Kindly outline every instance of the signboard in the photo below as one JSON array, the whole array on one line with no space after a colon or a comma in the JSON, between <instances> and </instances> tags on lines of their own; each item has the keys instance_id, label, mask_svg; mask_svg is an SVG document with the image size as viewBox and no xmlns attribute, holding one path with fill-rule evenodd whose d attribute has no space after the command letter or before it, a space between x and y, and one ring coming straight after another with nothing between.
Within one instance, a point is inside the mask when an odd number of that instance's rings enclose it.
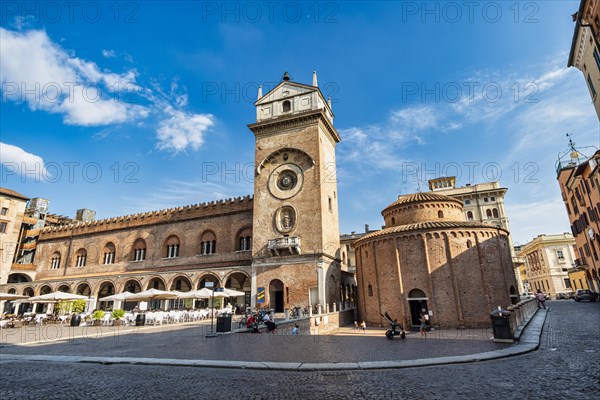
<instances>
[{"instance_id":1,"label":"signboard","mask_svg":"<svg viewBox=\"0 0 600 400\"><path fill-rule=\"evenodd\" d=\"M214 282L207 281L206 283L205 281L205 288L213 288L214 286Z\"/></svg>"},{"instance_id":2,"label":"signboard","mask_svg":"<svg viewBox=\"0 0 600 400\"><path fill-rule=\"evenodd\" d=\"M257 302L260 303L264 303L265 301L265 289L264 287L261 287L257 288Z\"/></svg>"},{"instance_id":3,"label":"signboard","mask_svg":"<svg viewBox=\"0 0 600 400\"><path fill-rule=\"evenodd\" d=\"M215 288L214 291L217 292L224 292L224 288Z\"/></svg>"}]
</instances>

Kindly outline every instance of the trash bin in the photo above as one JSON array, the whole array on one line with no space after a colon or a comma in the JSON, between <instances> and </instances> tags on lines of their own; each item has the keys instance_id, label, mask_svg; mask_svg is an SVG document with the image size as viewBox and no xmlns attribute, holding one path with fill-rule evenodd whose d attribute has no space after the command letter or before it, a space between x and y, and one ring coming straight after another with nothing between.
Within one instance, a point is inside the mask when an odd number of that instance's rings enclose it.
<instances>
[{"instance_id":1,"label":"trash bin","mask_svg":"<svg viewBox=\"0 0 600 400\"><path fill-rule=\"evenodd\" d=\"M491 316L494 339L495 342L502 342L513 343L513 337L509 317L511 313L507 310L502 309L498 309L491 312Z\"/></svg>"},{"instance_id":2,"label":"trash bin","mask_svg":"<svg viewBox=\"0 0 600 400\"><path fill-rule=\"evenodd\" d=\"M138 313L136 317L136 321L135 326L144 326L145 324L145 314L143 313Z\"/></svg>"},{"instance_id":3,"label":"trash bin","mask_svg":"<svg viewBox=\"0 0 600 400\"><path fill-rule=\"evenodd\" d=\"M75 326L80 326L81 320L81 316L78 314L72 314L70 324L70 326L74 327Z\"/></svg>"},{"instance_id":4,"label":"trash bin","mask_svg":"<svg viewBox=\"0 0 600 400\"><path fill-rule=\"evenodd\" d=\"M216 328L216 332L230 332L231 330L232 315L230 314L224 314L217 316Z\"/></svg>"}]
</instances>

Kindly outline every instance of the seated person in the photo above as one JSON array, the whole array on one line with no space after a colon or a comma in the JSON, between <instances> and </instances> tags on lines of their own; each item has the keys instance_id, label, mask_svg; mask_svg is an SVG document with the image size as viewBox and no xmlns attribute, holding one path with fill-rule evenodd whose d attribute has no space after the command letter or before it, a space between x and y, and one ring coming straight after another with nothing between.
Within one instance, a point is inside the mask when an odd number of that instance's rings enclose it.
<instances>
[{"instance_id":1,"label":"seated person","mask_svg":"<svg viewBox=\"0 0 600 400\"><path fill-rule=\"evenodd\" d=\"M265 324L270 321L271 321L270 312L268 312L264 315L263 319L263 323L265 323Z\"/></svg>"},{"instance_id":2,"label":"seated person","mask_svg":"<svg viewBox=\"0 0 600 400\"><path fill-rule=\"evenodd\" d=\"M269 320L265 322L266 326L267 326L268 332L272 333L276 333L277 331L277 327L275 323Z\"/></svg>"}]
</instances>

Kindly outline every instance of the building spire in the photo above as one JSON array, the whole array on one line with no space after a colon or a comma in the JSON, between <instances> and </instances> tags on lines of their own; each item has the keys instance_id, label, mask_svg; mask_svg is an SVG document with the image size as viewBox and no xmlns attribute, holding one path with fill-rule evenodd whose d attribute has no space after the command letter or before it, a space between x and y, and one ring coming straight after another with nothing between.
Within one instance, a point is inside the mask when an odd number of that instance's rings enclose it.
<instances>
[{"instance_id":1,"label":"building spire","mask_svg":"<svg viewBox=\"0 0 600 400\"><path fill-rule=\"evenodd\" d=\"M332 109L331 97L328 97L327 102L330 109Z\"/></svg>"},{"instance_id":2,"label":"building spire","mask_svg":"<svg viewBox=\"0 0 600 400\"><path fill-rule=\"evenodd\" d=\"M313 70L312 81L312 86L317 87L318 87L317 74L316 70Z\"/></svg>"},{"instance_id":3,"label":"building spire","mask_svg":"<svg viewBox=\"0 0 600 400\"><path fill-rule=\"evenodd\" d=\"M260 100L263 96L262 89L262 85L259 85L258 90L257 100Z\"/></svg>"}]
</instances>

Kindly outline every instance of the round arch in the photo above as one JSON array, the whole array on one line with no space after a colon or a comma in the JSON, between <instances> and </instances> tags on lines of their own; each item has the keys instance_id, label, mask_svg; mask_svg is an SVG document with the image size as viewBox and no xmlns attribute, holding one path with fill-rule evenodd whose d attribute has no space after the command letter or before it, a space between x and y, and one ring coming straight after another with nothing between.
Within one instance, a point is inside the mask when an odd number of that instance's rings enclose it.
<instances>
[{"instance_id":1,"label":"round arch","mask_svg":"<svg viewBox=\"0 0 600 400\"><path fill-rule=\"evenodd\" d=\"M198 288L196 289L201 289L205 287L205 283L208 282L213 282L215 288L217 287L221 287L221 283L220 280L215 274L211 273L206 273L206 274L201 275L196 286Z\"/></svg>"},{"instance_id":2,"label":"round arch","mask_svg":"<svg viewBox=\"0 0 600 400\"><path fill-rule=\"evenodd\" d=\"M86 296L88 297L91 296L91 288L89 284L85 282L83 282L78 285L76 289L76 294Z\"/></svg>"},{"instance_id":3,"label":"round arch","mask_svg":"<svg viewBox=\"0 0 600 400\"><path fill-rule=\"evenodd\" d=\"M138 293L142 291L141 287L142 287L141 283L136 279L128 279L123 285L121 288L120 292L124 292L126 291L132 293Z\"/></svg>"},{"instance_id":4,"label":"round arch","mask_svg":"<svg viewBox=\"0 0 600 400\"><path fill-rule=\"evenodd\" d=\"M68 284L62 284L58 286L57 291L66 293L70 293L71 290Z\"/></svg>"},{"instance_id":5,"label":"round arch","mask_svg":"<svg viewBox=\"0 0 600 400\"><path fill-rule=\"evenodd\" d=\"M166 290L166 286L165 282L163 278L159 276L155 276L150 279L149 280L146 286L146 290L153 289L162 290Z\"/></svg>"},{"instance_id":6,"label":"round arch","mask_svg":"<svg viewBox=\"0 0 600 400\"><path fill-rule=\"evenodd\" d=\"M20 273L13 273L8 275L7 283L23 283L32 282L32 280L28 275Z\"/></svg>"},{"instance_id":7,"label":"round arch","mask_svg":"<svg viewBox=\"0 0 600 400\"><path fill-rule=\"evenodd\" d=\"M178 275L171 280L169 285L170 289L168 290L173 290L177 291L186 292L191 291L192 287L192 285L191 281L187 276L183 275Z\"/></svg>"},{"instance_id":8,"label":"round arch","mask_svg":"<svg viewBox=\"0 0 600 400\"><path fill-rule=\"evenodd\" d=\"M39 291L39 295L44 295L52 292L52 288L48 285L45 285L41 286Z\"/></svg>"}]
</instances>

